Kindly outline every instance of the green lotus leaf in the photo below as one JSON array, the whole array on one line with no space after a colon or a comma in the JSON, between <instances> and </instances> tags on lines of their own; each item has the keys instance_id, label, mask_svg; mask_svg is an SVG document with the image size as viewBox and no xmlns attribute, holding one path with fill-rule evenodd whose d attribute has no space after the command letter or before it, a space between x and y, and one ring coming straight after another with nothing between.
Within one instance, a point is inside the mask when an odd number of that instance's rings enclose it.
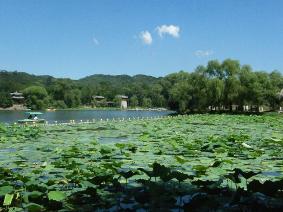
<instances>
[{"instance_id":1,"label":"green lotus leaf","mask_svg":"<svg viewBox=\"0 0 283 212\"><path fill-rule=\"evenodd\" d=\"M21 212L24 210L22 208L16 207L10 207L8 211L9 212Z\"/></svg>"},{"instance_id":2,"label":"green lotus leaf","mask_svg":"<svg viewBox=\"0 0 283 212\"><path fill-rule=\"evenodd\" d=\"M58 201L58 202L62 201L66 198L66 194L64 192L60 191L51 191L49 192L48 193L48 199L51 200Z\"/></svg>"},{"instance_id":3,"label":"green lotus leaf","mask_svg":"<svg viewBox=\"0 0 283 212\"><path fill-rule=\"evenodd\" d=\"M211 167L219 167L222 163L222 161L216 160L212 165L211 163Z\"/></svg>"},{"instance_id":4,"label":"green lotus leaf","mask_svg":"<svg viewBox=\"0 0 283 212\"><path fill-rule=\"evenodd\" d=\"M91 187L95 188L97 186L92 183L88 181L83 181L80 183L82 187L86 188Z\"/></svg>"},{"instance_id":5,"label":"green lotus leaf","mask_svg":"<svg viewBox=\"0 0 283 212\"><path fill-rule=\"evenodd\" d=\"M183 164L187 162L187 161L184 157L180 156L175 156L175 160L176 159L178 163Z\"/></svg>"},{"instance_id":6,"label":"green lotus leaf","mask_svg":"<svg viewBox=\"0 0 283 212\"><path fill-rule=\"evenodd\" d=\"M41 205L34 203L31 203L24 205L24 208L28 210L30 212L37 212L44 211L44 207Z\"/></svg>"},{"instance_id":7,"label":"green lotus leaf","mask_svg":"<svg viewBox=\"0 0 283 212\"><path fill-rule=\"evenodd\" d=\"M14 190L15 189L11 186L3 186L1 187L0 188L0 196L5 196L5 195L13 192Z\"/></svg>"},{"instance_id":8,"label":"green lotus leaf","mask_svg":"<svg viewBox=\"0 0 283 212\"><path fill-rule=\"evenodd\" d=\"M209 167L208 166L200 165L195 165L192 167L195 172L196 170L196 174L199 175L204 175Z\"/></svg>"},{"instance_id":9,"label":"green lotus leaf","mask_svg":"<svg viewBox=\"0 0 283 212\"><path fill-rule=\"evenodd\" d=\"M123 143L116 143L115 146L120 149L124 149L127 145Z\"/></svg>"},{"instance_id":10,"label":"green lotus leaf","mask_svg":"<svg viewBox=\"0 0 283 212\"><path fill-rule=\"evenodd\" d=\"M13 197L14 199L14 194L6 194L4 199L3 206L10 206L12 203Z\"/></svg>"},{"instance_id":11,"label":"green lotus leaf","mask_svg":"<svg viewBox=\"0 0 283 212\"><path fill-rule=\"evenodd\" d=\"M30 198L38 198L42 196L44 194L42 192L36 191L31 191L33 192L29 192L28 195Z\"/></svg>"}]
</instances>

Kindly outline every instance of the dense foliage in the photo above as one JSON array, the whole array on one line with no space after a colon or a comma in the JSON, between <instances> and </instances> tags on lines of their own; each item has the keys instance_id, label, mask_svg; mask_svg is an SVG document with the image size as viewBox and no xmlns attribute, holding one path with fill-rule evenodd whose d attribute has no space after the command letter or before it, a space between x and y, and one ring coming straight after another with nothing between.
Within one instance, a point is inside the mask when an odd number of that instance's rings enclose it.
<instances>
[{"instance_id":1,"label":"dense foliage","mask_svg":"<svg viewBox=\"0 0 283 212\"><path fill-rule=\"evenodd\" d=\"M217 60L209 61L207 66L199 66L192 72L180 72L171 74L162 78L158 78L141 75L137 75L132 77L125 75L112 76L106 75L94 75L78 80L62 79L58 79L48 76L37 76L16 72L0 72L0 107L6 107L11 105L11 100L6 93L17 91L23 91L27 100L26 104L33 109L41 109L49 107L62 108L70 108L79 107L83 105L92 106L95 104L93 96L97 95L104 96L105 100L100 105L105 106L107 101L115 101L115 96L120 94L129 96L129 103L134 107L138 106L147 107L167 107L171 109L177 110L182 113L189 111L203 111L208 109L208 107L220 110L232 110L232 105L238 105L238 109L243 109L242 105L257 106L266 106L271 109L275 109L282 104L283 99L281 90L283 89L283 77L281 73L277 71L269 73L260 71L255 73L249 65L242 65L236 60L227 59L221 63ZM39 92L43 94L38 96Z\"/></svg>"},{"instance_id":2,"label":"dense foliage","mask_svg":"<svg viewBox=\"0 0 283 212\"><path fill-rule=\"evenodd\" d=\"M271 116L192 115L158 119L102 121L88 124L47 126L43 128L34 126L0 126L0 211L20 211L24 209L28 211L100 211L106 210L119 211L134 211L138 209L164 211L174 210L183 211L232 211L282 211L283 170L282 158L283 136L282 119L281 115Z\"/></svg>"},{"instance_id":3,"label":"dense foliage","mask_svg":"<svg viewBox=\"0 0 283 212\"><path fill-rule=\"evenodd\" d=\"M12 106L13 103L9 93L8 93L4 91L3 91L1 92L0 93L0 107L6 108Z\"/></svg>"}]
</instances>

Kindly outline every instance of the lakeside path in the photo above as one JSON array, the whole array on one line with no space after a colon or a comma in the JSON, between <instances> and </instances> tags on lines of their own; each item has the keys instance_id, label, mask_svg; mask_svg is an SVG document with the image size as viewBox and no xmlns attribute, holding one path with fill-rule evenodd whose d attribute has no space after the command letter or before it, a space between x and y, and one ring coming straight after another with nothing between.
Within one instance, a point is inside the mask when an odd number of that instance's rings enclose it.
<instances>
[{"instance_id":1,"label":"lakeside path","mask_svg":"<svg viewBox=\"0 0 283 212\"><path fill-rule=\"evenodd\" d=\"M71 207L75 210L105 208L110 204L113 208L117 207L117 195L125 199L125 194L131 196L134 188L140 192L144 191L144 180L148 180L150 174L145 170L151 170L154 163L159 164L159 173L155 176L157 180L150 181L162 191L162 198L177 198L175 192L181 192L183 196L199 191L206 193L207 198L213 198L217 202L216 209L223 208L226 201L231 202L233 198L233 193L229 193L224 199L222 192L228 188L232 190L239 187L245 190L251 189L246 196L253 195L257 188L265 194L264 198L280 198L280 183L271 196L259 185L255 188L248 185L257 182L283 182L283 151L283 116L249 116L227 115L192 115L182 116L143 119L117 120L103 120L92 123L70 124L60 124L40 126L1 126L0 131L0 168L7 174L0 176L1 183L12 187L10 193L29 196L31 192L38 191L38 199L30 197L30 201L50 210L50 199L48 195L51 191L56 191L65 198L60 199L56 209ZM176 185L178 176L162 176L163 171L170 174L174 172L185 174L183 188L179 191ZM171 202L152 196L159 208L175 208L177 203ZM253 173L248 179L235 183L235 172L239 168L242 174ZM87 196L76 196L83 193L90 195L90 188L94 189L97 202L91 202ZM210 194L202 187L207 183L218 190L218 194ZM152 202L145 206L139 202L131 200L131 205L139 208L148 207L153 207ZM13 200L11 204L18 207L29 207L24 204ZM117 193L116 188L118 184L122 189ZM76 198L81 198L81 202L76 202ZM0 192L0 204L3 199ZM178 207L185 207L180 203Z\"/></svg>"}]
</instances>

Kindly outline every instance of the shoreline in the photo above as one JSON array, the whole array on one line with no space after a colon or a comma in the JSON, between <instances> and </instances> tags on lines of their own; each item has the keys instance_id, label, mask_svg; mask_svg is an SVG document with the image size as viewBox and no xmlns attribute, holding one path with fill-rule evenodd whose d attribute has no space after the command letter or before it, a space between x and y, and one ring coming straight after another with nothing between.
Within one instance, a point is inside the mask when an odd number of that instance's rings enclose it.
<instances>
[{"instance_id":1,"label":"shoreline","mask_svg":"<svg viewBox=\"0 0 283 212\"><path fill-rule=\"evenodd\" d=\"M48 112L63 111L82 111L99 110L103 110L107 111L107 110L111 111L115 110L113 111L172 111L166 108L132 108L124 109L112 107L104 108L75 108L57 109L52 109L36 110L32 110L27 108L15 109L14 107L14 109L10 107L11 108L0 108L0 111L44 111Z\"/></svg>"}]
</instances>

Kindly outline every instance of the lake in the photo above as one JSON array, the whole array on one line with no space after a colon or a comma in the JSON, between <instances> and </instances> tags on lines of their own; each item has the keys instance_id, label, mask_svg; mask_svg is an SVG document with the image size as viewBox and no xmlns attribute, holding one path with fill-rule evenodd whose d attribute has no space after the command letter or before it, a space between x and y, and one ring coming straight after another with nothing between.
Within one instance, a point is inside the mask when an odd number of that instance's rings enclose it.
<instances>
[{"instance_id":1,"label":"lake","mask_svg":"<svg viewBox=\"0 0 283 212\"><path fill-rule=\"evenodd\" d=\"M147 111L139 110L141 111L129 110L58 110L56 111L41 111L44 113L39 117L46 119L50 123L54 123L55 120L59 123L68 122L71 120L79 121L81 120L85 121L89 120L90 121L94 119L111 119L116 118L114 119L122 118L129 119L127 118L148 117L166 116L175 112L171 111ZM27 118L25 111L0 111L0 122L5 123L13 123L18 121L16 120Z\"/></svg>"}]
</instances>

